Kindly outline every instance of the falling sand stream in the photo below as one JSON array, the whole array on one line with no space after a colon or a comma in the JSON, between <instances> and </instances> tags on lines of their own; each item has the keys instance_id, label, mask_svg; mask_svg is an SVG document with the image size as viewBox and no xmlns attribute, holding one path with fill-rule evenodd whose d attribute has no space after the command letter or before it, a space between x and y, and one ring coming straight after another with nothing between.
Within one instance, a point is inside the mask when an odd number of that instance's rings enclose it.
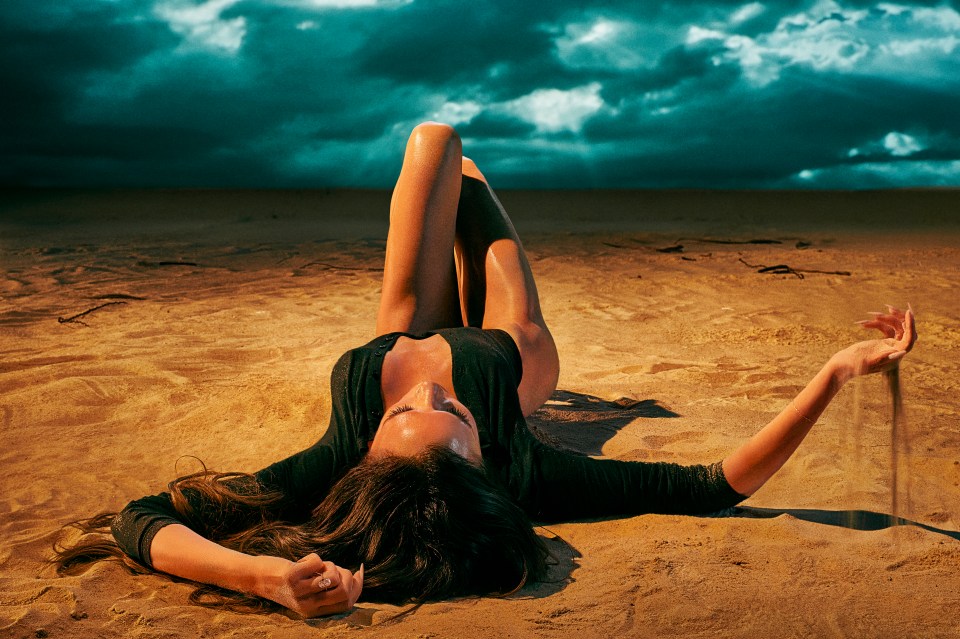
<instances>
[{"instance_id":1,"label":"falling sand stream","mask_svg":"<svg viewBox=\"0 0 960 639\"><path fill-rule=\"evenodd\" d=\"M891 519L892 525L898 525L905 522L903 515L909 516L910 512L911 485L910 464L910 439L903 413L899 366L896 366L884 374L886 384L891 403ZM901 500L901 482L903 483L902 504Z\"/></svg>"},{"instance_id":2,"label":"falling sand stream","mask_svg":"<svg viewBox=\"0 0 960 639\"><path fill-rule=\"evenodd\" d=\"M840 418L838 434L844 474L844 489L845 515L840 519L847 528L873 530L878 527L897 526L911 523L911 435L904 411L900 375L900 361L880 375L857 375L851 382L853 387L845 402L844 416ZM834 289L834 308L840 310L839 316L854 317L860 315L864 300L848 297L844 290ZM885 522L881 512L888 509L877 506L881 513L872 513L858 506L872 501L886 487L889 491L889 509ZM835 345L840 349L847 343L846 337ZM889 487L884 486L884 477L889 472ZM878 384L878 376L883 378L882 384Z\"/></svg>"},{"instance_id":3,"label":"falling sand stream","mask_svg":"<svg viewBox=\"0 0 960 639\"><path fill-rule=\"evenodd\" d=\"M841 437L852 444L852 457L850 465L856 479L862 480L863 465L868 458L866 452L867 446L881 446L889 449L890 495L889 524L893 526L909 523L911 505L910 444L910 434L904 415L899 370L899 366L883 373L884 385L890 408L890 428L888 436L873 444L868 419L863 408L865 396L865 385L873 382L871 377L856 377L852 397L852 414L848 422L849 426L841 431ZM858 509L847 510L846 527L858 529L869 523L860 519L867 515ZM858 499L854 494L856 481L852 477L847 483L848 503L855 503Z\"/></svg>"}]
</instances>

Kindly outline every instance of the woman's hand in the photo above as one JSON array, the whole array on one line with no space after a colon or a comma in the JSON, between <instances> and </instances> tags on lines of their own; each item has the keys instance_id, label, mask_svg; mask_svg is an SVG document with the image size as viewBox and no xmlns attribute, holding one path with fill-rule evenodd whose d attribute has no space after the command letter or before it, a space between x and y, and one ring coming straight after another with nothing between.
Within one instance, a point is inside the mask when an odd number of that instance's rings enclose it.
<instances>
[{"instance_id":1,"label":"woman's hand","mask_svg":"<svg viewBox=\"0 0 960 639\"><path fill-rule=\"evenodd\" d=\"M912 348L917 339L917 333L912 309L903 311L888 305L888 313L871 313L874 318L857 322L866 328L876 328L884 334L886 338L858 342L835 354L832 361L844 379L888 370L897 366L899 362Z\"/></svg>"},{"instance_id":2,"label":"woman's hand","mask_svg":"<svg viewBox=\"0 0 960 639\"><path fill-rule=\"evenodd\" d=\"M261 578L257 594L273 601L299 614L305 618L342 613L350 610L359 598L363 585L363 565L355 574L330 562L324 562L317 554L313 553L295 562L275 557L262 557Z\"/></svg>"}]
</instances>

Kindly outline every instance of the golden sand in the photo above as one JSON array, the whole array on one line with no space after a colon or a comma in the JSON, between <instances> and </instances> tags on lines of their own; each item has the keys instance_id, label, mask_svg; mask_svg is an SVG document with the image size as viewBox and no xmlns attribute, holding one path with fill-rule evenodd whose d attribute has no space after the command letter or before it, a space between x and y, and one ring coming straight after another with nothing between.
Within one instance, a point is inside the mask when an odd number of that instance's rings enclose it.
<instances>
[{"instance_id":1,"label":"golden sand","mask_svg":"<svg viewBox=\"0 0 960 639\"><path fill-rule=\"evenodd\" d=\"M909 454L909 500L900 497L898 514L917 525L891 528L891 414L882 378L869 378L844 390L786 467L736 514L715 518L655 515L553 525L545 532L558 559L550 580L505 599L464 599L427 605L400 621L383 625L398 609L361 601L349 616L305 621L283 615L240 615L188 605L190 586L155 576L131 576L114 564L98 564L80 576L57 578L43 562L60 525L162 490L173 476L196 470L195 455L213 469L253 471L312 443L323 433L329 416L328 373L341 352L372 337L384 242L387 193L129 193L10 195L0 211L0 419L0 637L341 637L370 632L389 637L614 637L959 636L960 584L960 232L956 193L781 196L770 194L502 194L526 246L561 357L560 394L530 421L542 436L561 446L607 458L715 462L777 413L835 350L868 335L853 322L886 303L914 304L921 340L900 368Z\"/></svg>"}]
</instances>

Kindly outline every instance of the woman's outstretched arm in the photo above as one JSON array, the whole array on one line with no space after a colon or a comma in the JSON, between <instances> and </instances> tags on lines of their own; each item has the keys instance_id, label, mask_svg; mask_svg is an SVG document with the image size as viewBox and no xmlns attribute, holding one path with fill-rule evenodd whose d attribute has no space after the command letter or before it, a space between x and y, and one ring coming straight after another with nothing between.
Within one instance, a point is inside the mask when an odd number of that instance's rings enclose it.
<instances>
[{"instance_id":1,"label":"woman's outstretched arm","mask_svg":"<svg viewBox=\"0 0 960 639\"><path fill-rule=\"evenodd\" d=\"M150 550L153 567L160 571L183 578L261 597L275 602L305 617L311 617L340 613L350 610L359 598L363 585L363 567L355 574L330 562L323 562L317 554L310 554L296 562L277 557L249 555L226 548L205 538L183 525L173 524L161 529L155 536Z\"/></svg>"},{"instance_id":2,"label":"woman's outstretched arm","mask_svg":"<svg viewBox=\"0 0 960 639\"><path fill-rule=\"evenodd\" d=\"M875 318L861 323L866 327L880 329L886 338L859 342L836 353L798 395L772 420L755 435L723 461L723 471L730 486L745 497L751 495L779 470L797 448L829 403L846 382L856 376L889 370L899 364L899 360L912 348L917 338L912 309L904 312L889 306L888 314L875 314Z\"/></svg>"}]
</instances>

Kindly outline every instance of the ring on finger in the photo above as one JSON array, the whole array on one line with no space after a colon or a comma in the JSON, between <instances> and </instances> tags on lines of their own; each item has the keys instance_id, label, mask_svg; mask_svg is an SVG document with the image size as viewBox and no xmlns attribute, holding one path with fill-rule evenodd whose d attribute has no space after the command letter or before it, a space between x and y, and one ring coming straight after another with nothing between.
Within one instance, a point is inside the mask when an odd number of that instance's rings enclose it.
<instances>
[{"instance_id":1,"label":"ring on finger","mask_svg":"<svg viewBox=\"0 0 960 639\"><path fill-rule=\"evenodd\" d=\"M317 581L317 586L320 590L324 591L332 589L333 583L331 579L327 577L325 577Z\"/></svg>"}]
</instances>

